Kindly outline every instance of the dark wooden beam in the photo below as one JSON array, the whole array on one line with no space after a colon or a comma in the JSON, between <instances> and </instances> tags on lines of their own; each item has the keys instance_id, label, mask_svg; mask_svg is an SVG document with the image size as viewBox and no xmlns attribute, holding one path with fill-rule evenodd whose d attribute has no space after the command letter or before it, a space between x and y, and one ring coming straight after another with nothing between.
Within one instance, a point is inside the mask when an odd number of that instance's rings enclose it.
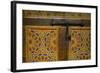
<instances>
[{"instance_id":1,"label":"dark wooden beam","mask_svg":"<svg viewBox=\"0 0 100 73\"><path fill-rule=\"evenodd\" d=\"M67 26L65 25L74 26L90 26L91 22L91 20L77 19L36 19L28 18L24 18L23 20L23 24L28 25L54 25L52 26L56 25L60 26L58 25L63 26Z\"/></svg>"}]
</instances>

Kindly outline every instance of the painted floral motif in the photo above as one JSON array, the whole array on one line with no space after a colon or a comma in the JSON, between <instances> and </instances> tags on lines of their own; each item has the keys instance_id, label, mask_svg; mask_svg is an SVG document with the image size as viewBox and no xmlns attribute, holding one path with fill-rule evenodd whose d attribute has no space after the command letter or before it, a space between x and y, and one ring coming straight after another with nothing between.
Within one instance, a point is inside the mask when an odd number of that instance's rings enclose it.
<instances>
[{"instance_id":1,"label":"painted floral motif","mask_svg":"<svg viewBox=\"0 0 100 73\"><path fill-rule=\"evenodd\" d=\"M27 39L27 49L29 52L29 54L31 61L36 62L40 61L38 62L43 61L56 61L57 59L57 48L56 50L57 46L57 30L51 30L53 29L49 30L45 29L46 28L40 29L39 30L37 26L37 28L33 27L25 27L28 29L25 29L25 30L27 34L26 41Z\"/></svg>"},{"instance_id":2,"label":"painted floral motif","mask_svg":"<svg viewBox=\"0 0 100 73\"><path fill-rule=\"evenodd\" d=\"M76 60L81 59L90 59L90 28L88 27L71 27L70 26L69 31L71 38L71 40L69 44L69 59L73 60L76 59Z\"/></svg>"}]
</instances>

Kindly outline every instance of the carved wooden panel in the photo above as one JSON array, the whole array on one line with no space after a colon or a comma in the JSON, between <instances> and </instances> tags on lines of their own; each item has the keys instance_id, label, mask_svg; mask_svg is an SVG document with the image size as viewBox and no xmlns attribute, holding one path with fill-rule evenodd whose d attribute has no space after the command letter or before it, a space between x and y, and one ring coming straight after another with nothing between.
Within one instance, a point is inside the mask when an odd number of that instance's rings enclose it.
<instances>
[{"instance_id":1,"label":"carved wooden panel","mask_svg":"<svg viewBox=\"0 0 100 73\"><path fill-rule=\"evenodd\" d=\"M23 38L24 38L23 41L23 52L24 50L23 55L23 62L39 62L44 61L42 62L47 61L52 61L63 60L66 58L65 54L67 53L63 53L66 51L66 47L64 47L65 43L65 38L64 38L66 34L65 33L66 29L65 31L66 28L65 27L53 26L24 26L23 31L23 35L24 33Z\"/></svg>"},{"instance_id":2,"label":"carved wooden panel","mask_svg":"<svg viewBox=\"0 0 100 73\"><path fill-rule=\"evenodd\" d=\"M79 60L90 59L91 55L90 57L91 53L90 47L91 49L90 44L90 35L91 37L90 32L90 27L77 27L73 26L75 27L69 27L69 34L71 37L71 41L69 43L68 55L68 59L71 60Z\"/></svg>"}]
</instances>

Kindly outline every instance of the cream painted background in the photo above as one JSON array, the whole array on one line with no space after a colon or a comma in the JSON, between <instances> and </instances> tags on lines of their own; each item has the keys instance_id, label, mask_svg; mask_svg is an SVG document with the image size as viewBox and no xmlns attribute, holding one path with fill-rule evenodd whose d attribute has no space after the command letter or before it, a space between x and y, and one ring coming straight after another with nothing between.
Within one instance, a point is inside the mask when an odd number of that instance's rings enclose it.
<instances>
[{"instance_id":1,"label":"cream painted background","mask_svg":"<svg viewBox=\"0 0 100 73\"><path fill-rule=\"evenodd\" d=\"M12 0L1 0L0 3L0 73L11 73L10 70L10 52L11 54L10 49L10 1ZM99 13L100 13L100 4L100 0L28 0L31 1L46 2L58 3L73 4L77 4L81 5L79 4L90 5L97 5L99 10L98 14ZM39 71L35 73L93 73L91 72L95 73L93 72L99 73L100 71L100 67L97 67L95 68L89 68L73 69L58 70L44 71ZM98 45L98 55L100 55L100 45ZM99 30L100 32L100 25L98 25L98 32ZM100 34L98 34L98 37L100 37ZM34 73L32 72L26 72L29 73ZM100 17L99 17L98 17L98 21L100 18ZM100 57L98 58L99 60L100 61ZM100 38L97 39L100 40ZM97 42L100 43L100 41ZM99 64L99 66L100 66L100 62ZM23 0L25 1L27 0ZM98 16L100 16L100 14L99 15ZM99 24L100 22L98 23Z\"/></svg>"}]
</instances>

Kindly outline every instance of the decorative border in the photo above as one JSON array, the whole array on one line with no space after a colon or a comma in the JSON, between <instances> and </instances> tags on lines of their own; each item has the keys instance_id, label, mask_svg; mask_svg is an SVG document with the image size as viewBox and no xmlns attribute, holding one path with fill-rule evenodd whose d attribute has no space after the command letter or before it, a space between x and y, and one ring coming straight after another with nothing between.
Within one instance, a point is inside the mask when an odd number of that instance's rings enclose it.
<instances>
[{"instance_id":1,"label":"decorative border","mask_svg":"<svg viewBox=\"0 0 100 73\"><path fill-rule=\"evenodd\" d=\"M61 69L65 69L80 68L93 67L97 67L98 65L98 58L97 53L98 55L97 51L98 53L98 48L97 50L98 46L97 48L98 44L97 42L99 41L97 41L98 39L97 35L98 36L97 32L98 33L97 29L98 31L97 27L98 29L98 24L97 26L98 22L97 24L98 20L98 7L96 6L80 5L66 4L61 4L53 3L49 3L37 2L33 2L19 1L12 1L11 4L11 71L14 72L30 71L34 71L47 70ZM94 65L78 66L68 67L63 67L49 68L34 69L17 70L16 67L16 25L17 27L16 22L16 16L17 18L16 13L16 8L17 4L28 4L43 5L58 6L63 6L72 7L76 7L91 8L95 8L96 10L96 31L95 29L96 33L95 32L96 36L96 39L95 37L96 43L96 58L95 61L96 59L96 64Z\"/></svg>"}]
</instances>

